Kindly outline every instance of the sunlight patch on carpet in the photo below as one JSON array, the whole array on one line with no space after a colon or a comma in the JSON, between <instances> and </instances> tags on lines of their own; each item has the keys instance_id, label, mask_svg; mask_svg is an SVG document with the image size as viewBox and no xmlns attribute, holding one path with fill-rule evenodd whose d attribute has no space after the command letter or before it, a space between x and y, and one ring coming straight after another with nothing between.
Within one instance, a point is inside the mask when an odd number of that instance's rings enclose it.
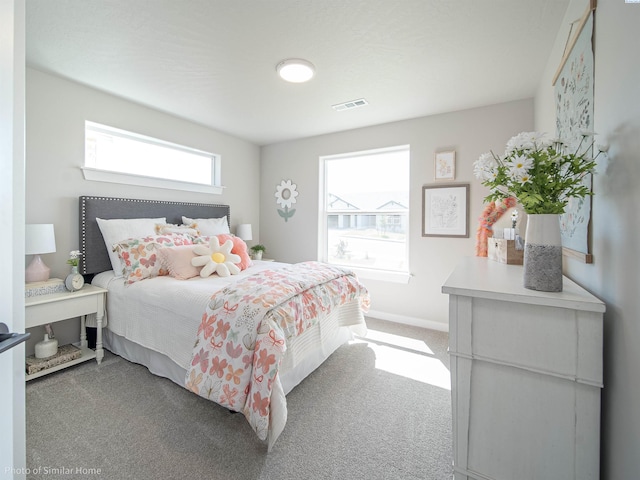
<instances>
[{"instance_id":1,"label":"sunlight patch on carpet","mask_svg":"<svg viewBox=\"0 0 640 480\"><path fill-rule=\"evenodd\" d=\"M368 329L366 337L355 338L351 343L365 343L374 351L376 359L375 364L376 368L387 372L445 389L451 390L450 373L442 361L435 357L433 351L421 340L390 334L384 332Z\"/></svg>"}]
</instances>

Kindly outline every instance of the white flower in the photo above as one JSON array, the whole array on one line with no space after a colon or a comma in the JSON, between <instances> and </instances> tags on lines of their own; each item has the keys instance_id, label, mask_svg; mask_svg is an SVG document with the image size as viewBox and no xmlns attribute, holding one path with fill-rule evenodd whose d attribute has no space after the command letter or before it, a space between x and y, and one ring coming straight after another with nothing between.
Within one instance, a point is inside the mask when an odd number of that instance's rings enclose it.
<instances>
[{"instance_id":1,"label":"white flower","mask_svg":"<svg viewBox=\"0 0 640 480\"><path fill-rule=\"evenodd\" d=\"M291 208L292 204L296 202L296 198L299 194L296 190L297 186L290 181L292 180L283 180L280 185L276 186L276 191L274 195L276 198L276 202L284 208Z\"/></svg>"},{"instance_id":2,"label":"white flower","mask_svg":"<svg viewBox=\"0 0 640 480\"><path fill-rule=\"evenodd\" d=\"M474 164L474 175L479 179L483 181L487 180L494 179L497 173L497 163L495 159L491 153L483 153Z\"/></svg>"},{"instance_id":3,"label":"white flower","mask_svg":"<svg viewBox=\"0 0 640 480\"><path fill-rule=\"evenodd\" d=\"M528 183L531 183L531 178L529 174L524 174L513 178L522 185L524 185Z\"/></svg>"},{"instance_id":4,"label":"white flower","mask_svg":"<svg viewBox=\"0 0 640 480\"><path fill-rule=\"evenodd\" d=\"M211 236L209 246L203 245L197 245L193 250L195 255L198 255L191 260L192 265L197 267L202 266L200 273L201 278L207 277L216 272L220 277L224 277L240 273L240 269L236 264L241 262L241 256L231 253L233 246L233 241L229 239L222 245L219 244L219 240L217 236Z\"/></svg>"},{"instance_id":5,"label":"white flower","mask_svg":"<svg viewBox=\"0 0 640 480\"><path fill-rule=\"evenodd\" d=\"M81 252L78 250L73 250L75 251L70 251L69 256L69 260L68 258L67 263L75 267L79 266L79 257L81 256Z\"/></svg>"},{"instance_id":6,"label":"white flower","mask_svg":"<svg viewBox=\"0 0 640 480\"><path fill-rule=\"evenodd\" d=\"M533 160L530 158L523 155L516 156L508 162L509 174L513 177L520 177L528 173L529 169L533 166Z\"/></svg>"},{"instance_id":7,"label":"white flower","mask_svg":"<svg viewBox=\"0 0 640 480\"><path fill-rule=\"evenodd\" d=\"M513 152L517 150L529 150L544 149L552 145L552 141L548 139L544 133L538 132L522 132L511 138L507 143L505 154L505 156L509 156Z\"/></svg>"}]
</instances>

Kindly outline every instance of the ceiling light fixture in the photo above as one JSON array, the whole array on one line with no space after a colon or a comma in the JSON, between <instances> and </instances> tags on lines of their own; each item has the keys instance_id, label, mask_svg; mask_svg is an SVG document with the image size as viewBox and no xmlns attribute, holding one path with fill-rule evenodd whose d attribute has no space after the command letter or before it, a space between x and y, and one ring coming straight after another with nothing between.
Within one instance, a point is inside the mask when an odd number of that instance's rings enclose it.
<instances>
[{"instance_id":1,"label":"ceiling light fixture","mask_svg":"<svg viewBox=\"0 0 640 480\"><path fill-rule=\"evenodd\" d=\"M301 59L288 59L282 61L276 66L276 70L281 78L288 82L297 83L302 83L311 79L315 73L315 68L313 64L308 61Z\"/></svg>"}]
</instances>

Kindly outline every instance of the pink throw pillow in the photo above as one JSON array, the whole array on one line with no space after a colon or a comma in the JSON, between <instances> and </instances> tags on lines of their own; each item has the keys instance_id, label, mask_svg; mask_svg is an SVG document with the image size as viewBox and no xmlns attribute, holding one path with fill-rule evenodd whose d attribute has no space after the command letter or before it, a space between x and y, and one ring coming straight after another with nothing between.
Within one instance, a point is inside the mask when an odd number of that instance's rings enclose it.
<instances>
[{"instance_id":1,"label":"pink throw pillow","mask_svg":"<svg viewBox=\"0 0 640 480\"><path fill-rule=\"evenodd\" d=\"M149 278L166 275L168 273L163 263L158 257L160 252L165 248L186 245L193 245L192 237L186 235L174 234L172 235L151 235L141 238L133 238L122 241L114 245L114 252L116 252L122 261L123 269L122 273L125 278L125 284L131 284Z\"/></svg>"},{"instance_id":2,"label":"pink throw pillow","mask_svg":"<svg viewBox=\"0 0 640 480\"><path fill-rule=\"evenodd\" d=\"M159 255L162 263L168 271L171 276L177 279L184 280L198 276L201 270L191 264L191 259L195 257L193 250L196 246L192 245L186 245L184 246L168 247L160 250Z\"/></svg>"},{"instance_id":3,"label":"pink throw pillow","mask_svg":"<svg viewBox=\"0 0 640 480\"><path fill-rule=\"evenodd\" d=\"M231 253L241 256L241 262L236 265L242 270L246 269L253 264L249 254L248 253L248 248L245 242L239 237L227 234L219 234L217 236L221 245L229 239L231 239L234 245L231 251Z\"/></svg>"},{"instance_id":4,"label":"pink throw pillow","mask_svg":"<svg viewBox=\"0 0 640 480\"><path fill-rule=\"evenodd\" d=\"M245 242L238 237L230 234L218 234L217 237L221 245L225 243L227 240L231 239L234 245L230 253L232 253L240 256L242 262L235 264L242 270L254 265L248 252L248 248ZM194 237L194 244L209 244L211 236Z\"/></svg>"}]
</instances>

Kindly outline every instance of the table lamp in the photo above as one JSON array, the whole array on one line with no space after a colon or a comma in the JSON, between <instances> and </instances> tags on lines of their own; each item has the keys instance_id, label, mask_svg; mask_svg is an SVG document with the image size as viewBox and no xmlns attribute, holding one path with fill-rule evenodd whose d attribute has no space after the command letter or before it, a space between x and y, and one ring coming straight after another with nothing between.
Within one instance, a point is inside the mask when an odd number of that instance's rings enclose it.
<instances>
[{"instance_id":1,"label":"table lamp","mask_svg":"<svg viewBox=\"0 0 640 480\"><path fill-rule=\"evenodd\" d=\"M25 254L35 256L25 271L25 279L27 283L45 281L49 279L50 269L43 261L40 256L41 254L52 253L56 251L54 228L54 224L27 224L25 230Z\"/></svg>"},{"instance_id":2,"label":"table lamp","mask_svg":"<svg viewBox=\"0 0 640 480\"><path fill-rule=\"evenodd\" d=\"M237 228L236 233L238 237L245 241L253 240L252 239L252 228L251 224L240 224Z\"/></svg>"}]
</instances>

